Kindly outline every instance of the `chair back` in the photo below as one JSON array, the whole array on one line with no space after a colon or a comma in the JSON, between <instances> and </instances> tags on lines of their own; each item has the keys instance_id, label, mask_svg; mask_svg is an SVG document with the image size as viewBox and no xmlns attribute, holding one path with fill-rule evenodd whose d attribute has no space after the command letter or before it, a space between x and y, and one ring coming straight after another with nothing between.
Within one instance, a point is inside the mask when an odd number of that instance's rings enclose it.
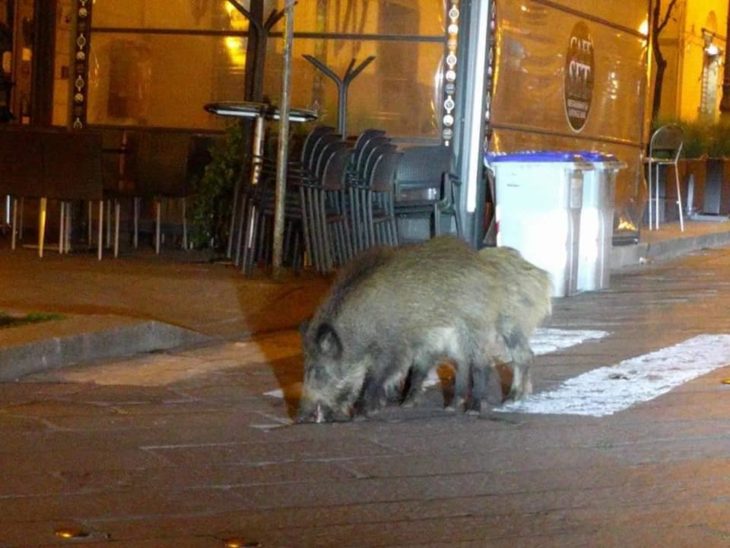
<instances>
[{"instance_id":1,"label":"chair back","mask_svg":"<svg viewBox=\"0 0 730 548\"><path fill-rule=\"evenodd\" d=\"M335 140L323 146L320 151L312 174L315 180L320 184L321 184L325 169L329 160L334 154L343 149L349 149L350 148L347 142L340 140Z\"/></svg>"},{"instance_id":2,"label":"chair back","mask_svg":"<svg viewBox=\"0 0 730 548\"><path fill-rule=\"evenodd\" d=\"M444 176L450 172L451 164L451 152L449 148L441 145L423 145L403 149L403 156L399 163L395 178L395 200L406 200L421 199L425 196L433 196L434 201L440 199L441 192ZM429 189L437 189L438 193L429 192Z\"/></svg>"},{"instance_id":3,"label":"chair back","mask_svg":"<svg viewBox=\"0 0 730 548\"><path fill-rule=\"evenodd\" d=\"M370 183L369 186L372 191L380 193L385 192L393 193L394 189L394 185L395 175L402 157L404 153L394 150L384 150L379 156L376 161L369 178Z\"/></svg>"},{"instance_id":4,"label":"chair back","mask_svg":"<svg viewBox=\"0 0 730 548\"><path fill-rule=\"evenodd\" d=\"M343 143L344 146L336 148L332 154L328 157L322 172L321 180L322 188L327 191L336 191L344 188L347 171L347 167L353 150Z\"/></svg>"},{"instance_id":5,"label":"chair back","mask_svg":"<svg viewBox=\"0 0 730 548\"><path fill-rule=\"evenodd\" d=\"M306 137L302 146L300 161L302 166L307 165L308 160L310 159L316 145L320 138L324 135L335 132L333 127L321 125L318 125L309 132Z\"/></svg>"},{"instance_id":6,"label":"chair back","mask_svg":"<svg viewBox=\"0 0 730 548\"><path fill-rule=\"evenodd\" d=\"M321 161L323 152L327 150L328 146L334 143L344 143L339 134L331 133L325 133L319 137L313 147L312 152L306 163L304 165L305 170L310 174L313 175L317 173L317 167L322 165Z\"/></svg>"},{"instance_id":7,"label":"chair back","mask_svg":"<svg viewBox=\"0 0 730 548\"><path fill-rule=\"evenodd\" d=\"M365 158L362 173L362 181L367 187L372 189L373 178L375 169L384 155L395 153L397 149L396 145L389 143L384 143L370 149L366 159Z\"/></svg>"},{"instance_id":8,"label":"chair back","mask_svg":"<svg viewBox=\"0 0 730 548\"><path fill-rule=\"evenodd\" d=\"M362 184L367 180L367 171L368 163L371 157L373 150L383 145L390 144L391 140L387 137L383 135L381 136L373 136L364 143L360 149L356 148L352 160L353 164L352 173L357 183Z\"/></svg>"},{"instance_id":9,"label":"chair back","mask_svg":"<svg viewBox=\"0 0 730 548\"><path fill-rule=\"evenodd\" d=\"M366 144L369 140L375 137L384 137L386 133L385 130L371 128L363 130L358 136L356 140L353 148L357 151L361 150Z\"/></svg>"},{"instance_id":10,"label":"chair back","mask_svg":"<svg viewBox=\"0 0 730 548\"><path fill-rule=\"evenodd\" d=\"M679 125L673 124L670 124L657 128L650 139L649 154L649 159L659 159L676 163L680 156L683 144L683 130Z\"/></svg>"}]
</instances>

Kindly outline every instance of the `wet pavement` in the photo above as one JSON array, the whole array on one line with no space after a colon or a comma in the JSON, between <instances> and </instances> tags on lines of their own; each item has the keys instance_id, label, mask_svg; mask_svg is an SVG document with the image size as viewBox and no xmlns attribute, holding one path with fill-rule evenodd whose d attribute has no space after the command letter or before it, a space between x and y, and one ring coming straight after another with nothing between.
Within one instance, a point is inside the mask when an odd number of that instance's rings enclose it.
<instances>
[{"instance_id":1,"label":"wet pavement","mask_svg":"<svg viewBox=\"0 0 730 548\"><path fill-rule=\"evenodd\" d=\"M247 546L730 546L730 384L730 362L656 397L605 417L489 412L477 417L444 411L438 385L430 389L423 405L412 409L390 408L369 419L329 425L291 425L302 380L297 322L313 310L328 281L317 277L245 280L227 265L138 256L97 263L87 256L47 257L40 263L29 254L0 250L0 274L7 283L0 296L0 309L41 309L75 315L94 314L165 322L206 335L206 340L182 347L49 370L0 384L0 546L105 545L152 547ZM663 349L703 334L730 334L730 248L700 249L679 258L633 266L614 273L610 289L556 300L548 330L606 332L604 336L539 354L534 365L535 393L544 393L581 374ZM615 382L631 382L617 374Z\"/></svg>"}]
</instances>

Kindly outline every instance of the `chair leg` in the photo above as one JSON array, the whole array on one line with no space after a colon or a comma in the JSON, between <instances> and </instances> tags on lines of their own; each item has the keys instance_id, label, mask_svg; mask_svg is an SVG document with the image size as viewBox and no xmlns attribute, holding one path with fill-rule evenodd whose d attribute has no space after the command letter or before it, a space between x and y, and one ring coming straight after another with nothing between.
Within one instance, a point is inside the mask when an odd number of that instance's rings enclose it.
<instances>
[{"instance_id":1,"label":"chair leg","mask_svg":"<svg viewBox=\"0 0 730 548\"><path fill-rule=\"evenodd\" d=\"M141 204L141 197L135 196L133 199L133 245L134 249L138 249L139 237L139 224Z\"/></svg>"},{"instance_id":2,"label":"chair leg","mask_svg":"<svg viewBox=\"0 0 730 548\"><path fill-rule=\"evenodd\" d=\"M15 251L16 247L17 225L19 201L17 198L12 198L12 213L11 236L11 249Z\"/></svg>"},{"instance_id":3,"label":"chair leg","mask_svg":"<svg viewBox=\"0 0 730 548\"><path fill-rule=\"evenodd\" d=\"M66 216L65 214L66 204L63 200L59 200L59 233L58 250L59 254L64 254L65 238L66 227L65 226Z\"/></svg>"},{"instance_id":4,"label":"chair leg","mask_svg":"<svg viewBox=\"0 0 730 548\"><path fill-rule=\"evenodd\" d=\"M677 203L679 215L680 224L680 228L683 233L684 230L684 225L682 205L682 200L681 193L679 176L678 171L678 166L674 165L675 180L676 184L677 196Z\"/></svg>"},{"instance_id":5,"label":"chair leg","mask_svg":"<svg viewBox=\"0 0 730 548\"><path fill-rule=\"evenodd\" d=\"M463 230L460 215L458 211L459 210L454 209L453 213L456 227L457 235L460 238L464 237L463 236Z\"/></svg>"},{"instance_id":6,"label":"chair leg","mask_svg":"<svg viewBox=\"0 0 730 548\"><path fill-rule=\"evenodd\" d=\"M112 245L112 200L110 199L106 201L106 243L107 247L111 247Z\"/></svg>"},{"instance_id":7,"label":"chair leg","mask_svg":"<svg viewBox=\"0 0 730 548\"><path fill-rule=\"evenodd\" d=\"M98 224L97 252L98 260L102 260L103 246L103 238L104 216L104 201L103 199L99 201Z\"/></svg>"},{"instance_id":8,"label":"chair leg","mask_svg":"<svg viewBox=\"0 0 730 548\"><path fill-rule=\"evenodd\" d=\"M93 241L93 202L89 201L87 205L87 247L91 248Z\"/></svg>"},{"instance_id":9,"label":"chair leg","mask_svg":"<svg viewBox=\"0 0 730 548\"><path fill-rule=\"evenodd\" d=\"M156 221L155 230L155 250L156 254L160 254L161 240L161 202L159 199L155 199L155 217Z\"/></svg>"},{"instance_id":10,"label":"chair leg","mask_svg":"<svg viewBox=\"0 0 730 548\"><path fill-rule=\"evenodd\" d=\"M21 197L20 200L19 211L18 234L18 239L23 241L24 233L24 197Z\"/></svg>"},{"instance_id":11,"label":"chair leg","mask_svg":"<svg viewBox=\"0 0 730 548\"><path fill-rule=\"evenodd\" d=\"M649 230L652 230L653 216L653 207L652 202L653 198L652 185L652 166L650 160L647 165L648 195L648 218Z\"/></svg>"},{"instance_id":12,"label":"chair leg","mask_svg":"<svg viewBox=\"0 0 730 548\"><path fill-rule=\"evenodd\" d=\"M182 241L182 246L184 250L188 251L188 242L187 219L187 208L186 197L182 197L182 205L181 203L182 211L182 228L183 232Z\"/></svg>"},{"instance_id":13,"label":"chair leg","mask_svg":"<svg viewBox=\"0 0 730 548\"><path fill-rule=\"evenodd\" d=\"M659 165L657 165L654 172L655 178L655 187L654 191L655 205L654 211L655 217L655 229L658 230L659 228L659 217L660 219L659 210L659 188L660 172L661 170Z\"/></svg>"},{"instance_id":14,"label":"chair leg","mask_svg":"<svg viewBox=\"0 0 730 548\"><path fill-rule=\"evenodd\" d=\"M46 223L47 205L47 198L45 197L40 198L40 203L38 221L38 252L39 258L43 257L45 234Z\"/></svg>"},{"instance_id":15,"label":"chair leg","mask_svg":"<svg viewBox=\"0 0 730 548\"><path fill-rule=\"evenodd\" d=\"M119 251L119 243L120 221L120 214L121 206L120 201L118 198L114 200L114 238L113 245L114 257L118 259Z\"/></svg>"},{"instance_id":16,"label":"chair leg","mask_svg":"<svg viewBox=\"0 0 730 548\"><path fill-rule=\"evenodd\" d=\"M440 210L438 204L434 204L433 216L434 228L434 235L438 237L441 233L441 225Z\"/></svg>"},{"instance_id":17,"label":"chair leg","mask_svg":"<svg viewBox=\"0 0 730 548\"><path fill-rule=\"evenodd\" d=\"M64 232L65 239L64 246L65 253L69 253L71 249L71 240L72 218L72 202L68 202L66 208L65 234Z\"/></svg>"}]
</instances>

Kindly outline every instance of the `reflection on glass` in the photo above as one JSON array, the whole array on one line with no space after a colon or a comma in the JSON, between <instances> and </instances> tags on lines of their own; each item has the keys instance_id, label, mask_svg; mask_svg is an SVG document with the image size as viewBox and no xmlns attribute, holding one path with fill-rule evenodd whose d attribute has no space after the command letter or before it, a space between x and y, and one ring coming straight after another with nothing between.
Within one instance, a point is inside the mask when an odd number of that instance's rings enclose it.
<instances>
[{"instance_id":1,"label":"reflection on glass","mask_svg":"<svg viewBox=\"0 0 730 548\"><path fill-rule=\"evenodd\" d=\"M221 119L206 114L202 105L216 101L241 101L244 97L248 20L229 0L218 0L95 0L90 60L88 123L182 127L220 127ZM445 0L309 0L296 4L292 72L292 106L319 110L322 123L337 124L337 87L302 56L311 55L342 76L354 58L356 65L372 55L376 59L350 84L347 127L352 134L368 127L380 127L394 134L439 138L440 98L435 92L444 77L440 72L445 48ZM284 26L280 20L272 28L265 65L262 69L265 95L275 103L280 95L283 43L280 33ZM264 21L284 6L284 0L263 1ZM236 0L247 9L251 4L246 0Z\"/></svg>"}]
</instances>

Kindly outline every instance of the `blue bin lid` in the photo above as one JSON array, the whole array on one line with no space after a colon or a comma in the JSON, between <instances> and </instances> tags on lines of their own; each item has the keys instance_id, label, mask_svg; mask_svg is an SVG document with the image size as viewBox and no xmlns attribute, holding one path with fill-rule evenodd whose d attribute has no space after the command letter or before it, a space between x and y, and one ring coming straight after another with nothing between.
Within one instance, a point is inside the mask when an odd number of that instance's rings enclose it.
<instances>
[{"instance_id":1,"label":"blue bin lid","mask_svg":"<svg viewBox=\"0 0 730 548\"><path fill-rule=\"evenodd\" d=\"M578 153L585 161L590 162L616 162L617 160L616 156L609 153L605 153L597 151L579 151Z\"/></svg>"},{"instance_id":2,"label":"blue bin lid","mask_svg":"<svg viewBox=\"0 0 730 548\"><path fill-rule=\"evenodd\" d=\"M562 151L540 150L532 150L530 151L521 151L502 153L489 152L485 154L485 159L487 163L508 162L569 162L582 161L595 163L602 162L613 162L618 161L613 154L596 151Z\"/></svg>"},{"instance_id":3,"label":"blue bin lid","mask_svg":"<svg viewBox=\"0 0 730 548\"><path fill-rule=\"evenodd\" d=\"M484 158L488 163L507 162L572 162L579 161L583 158L576 151L559 151L538 150L534 151L523 151L504 153L487 153Z\"/></svg>"}]
</instances>

